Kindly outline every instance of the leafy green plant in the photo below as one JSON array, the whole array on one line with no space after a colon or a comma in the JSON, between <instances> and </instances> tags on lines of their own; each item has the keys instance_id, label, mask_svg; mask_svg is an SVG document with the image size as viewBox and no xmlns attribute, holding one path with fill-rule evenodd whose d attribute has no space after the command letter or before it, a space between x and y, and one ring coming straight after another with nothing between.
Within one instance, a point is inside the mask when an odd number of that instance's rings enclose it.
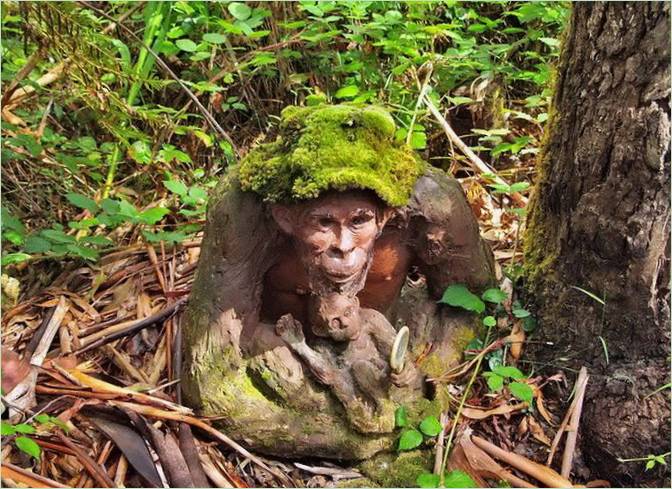
<instances>
[{"instance_id":1,"label":"leafy green plant","mask_svg":"<svg viewBox=\"0 0 672 489\"><path fill-rule=\"evenodd\" d=\"M57 427L67 432L68 428L60 419L44 414L39 414L34 417L34 423L22 423L14 424L4 421L0 422L0 434L4 437L12 437L12 441L17 449L38 460L40 459L41 451L40 445L27 435L33 435L37 433L36 425L41 429L49 429L53 427Z\"/></svg>"},{"instance_id":2,"label":"leafy green plant","mask_svg":"<svg viewBox=\"0 0 672 489\"><path fill-rule=\"evenodd\" d=\"M423 473L419 475L416 481L419 488L436 488L440 487L451 488L469 488L478 487L471 477L466 473L460 470L455 470L444 473L443 485L441 485L441 477L439 474Z\"/></svg>"},{"instance_id":3,"label":"leafy green plant","mask_svg":"<svg viewBox=\"0 0 672 489\"><path fill-rule=\"evenodd\" d=\"M645 457L632 458L626 459L618 458L617 460L622 463L631 462L645 462L645 472L654 468L658 465L667 465L665 458L671 456L672 452L668 452L658 455L650 454Z\"/></svg>"},{"instance_id":4,"label":"leafy green plant","mask_svg":"<svg viewBox=\"0 0 672 489\"><path fill-rule=\"evenodd\" d=\"M405 428L402 432L398 444L398 451L405 451L412 450L418 447L426 440L437 436L442 431L442 427L436 416L427 416L420 422L417 428L409 427L408 422L407 412L405 407L401 406L395 411L395 426L398 428Z\"/></svg>"}]
</instances>

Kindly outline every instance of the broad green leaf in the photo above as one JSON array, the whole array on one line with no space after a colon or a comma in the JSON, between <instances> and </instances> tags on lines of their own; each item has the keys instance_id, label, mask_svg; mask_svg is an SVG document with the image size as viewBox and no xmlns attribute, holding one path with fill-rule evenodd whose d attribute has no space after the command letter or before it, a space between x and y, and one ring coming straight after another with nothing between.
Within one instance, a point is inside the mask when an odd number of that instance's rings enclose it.
<instances>
[{"instance_id":1,"label":"broad green leaf","mask_svg":"<svg viewBox=\"0 0 672 489\"><path fill-rule=\"evenodd\" d=\"M395 427L403 427L407 426L408 422L407 415L407 411L405 407L403 406L399 406L395 411Z\"/></svg>"},{"instance_id":2,"label":"broad green leaf","mask_svg":"<svg viewBox=\"0 0 672 489\"><path fill-rule=\"evenodd\" d=\"M190 187L190 188L188 193L189 197L195 200L199 201L203 201L207 200L207 191L201 187L195 186Z\"/></svg>"},{"instance_id":3,"label":"broad green leaf","mask_svg":"<svg viewBox=\"0 0 672 489\"><path fill-rule=\"evenodd\" d=\"M472 293L463 285L459 284L455 284L448 287L445 291L440 301L439 302L455 307L461 307L467 310L481 314L485 309L485 305L477 296Z\"/></svg>"},{"instance_id":4,"label":"broad green leaf","mask_svg":"<svg viewBox=\"0 0 672 489\"><path fill-rule=\"evenodd\" d=\"M218 33L207 33L203 35L203 40L210 43L215 44L221 44L225 43L227 37L222 34Z\"/></svg>"},{"instance_id":5,"label":"broad green leaf","mask_svg":"<svg viewBox=\"0 0 672 489\"><path fill-rule=\"evenodd\" d=\"M449 488L473 488L478 487L476 484L468 474L460 470L453 470L453 471L446 473L444 477L444 487Z\"/></svg>"},{"instance_id":6,"label":"broad green leaf","mask_svg":"<svg viewBox=\"0 0 672 489\"><path fill-rule=\"evenodd\" d=\"M32 257L31 255L24 253L19 252L15 253L11 253L3 256L1 261L1 265L4 266L25 261Z\"/></svg>"},{"instance_id":7,"label":"broad green leaf","mask_svg":"<svg viewBox=\"0 0 672 489\"><path fill-rule=\"evenodd\" d=\"M197 51L198 47L196 43L193 41L189 39L180 39L175 42L175 45L181 50L187 52L193 52Z\"/></svg>"},{"instance_id":8,"label":"broad green leaf","mask_svg":"<svg viewBox=\"0 0 672 489\"><path fill-rule=\"evenodd\" d=\"M511 391L512 395L521 400L527 402L532 406L533 396L533 390L528 384L520 382L513 382L509 384L509 390Z\"/></svg>"},{"instance_id":9,"label":"broad green leaf","mask_svg":"<svg viewBox=\"0 0 672 489\"><path fill-rule=\"evenodd\" d=\"M529 333L535 330L537 326L537 322L535 318L531 316L527 316L529 317L523 318L522 325L524 331Z\"/></svg>"},{"instance_id":10,"label":"broad green leaf","mask_svg":"<svg viewBox=\"0 0 672 489\"><path fill-rule=\"evenodd\" d=\"M521 308L514 308L512 312L515 317L520 319L530 317L531 313L525 309Z\"/></svg>"},{"instance_id":11,"label":"broad green leaf","mask_svg":"<svg viewBox=\"0 0 672 489\"><path fill-rule=\"evenodd\" d=\"M538 40L551 47L558 47L560 46L560 42L558 39L545 37L540 37Z\"/></svg>"},{"instance_id":12,"label":"broad green leaf","mask_svg":"<svg viewBox=\"0 0 672 489\"><path fill-rule=\"evenodd\" d=\"M94 200L87 197L83 195L76 193L67 193L66 197L70 203L77 207L88 210L93 214L98 211L98 206Z\"/></svg>"},{"instance_id":13,"label":"broad green leaf","mask_svg":"<svg viewBox=\"0 0 672 489\"><path fill-rule=\"evenodd\" d=\"M51 418L49 415L45 414L40 414L36 416L35 415L35 419L38 423L42 424L49 423L51 419Z\"/></svg>"},{"instance_id":14,"label":"broad green leaf","mask_svg":"<svg viewBox=\"0 0 672 489\"><path fill-rule=\"evenodd\" d=\"M526 377L517 367L500 365L493 369L493 372L503 377L507 378L518 379L522 379Z\"/></svg>"},{"instance_id":15,"label":"broad green leaf","mask_svg":"<svg viewBox=\"0 0 672 489\"><path fill-rule=\"evenodd\" d=\"M355 96L359 93L359 87L354 85L350 85L340 88L334 95L334 97L340 99L351 98Z\"/></svg>"},{"instance_id":16,"label":"broad green leaf","mask_svg":"<svg viewBox=\"0 0 672 489\"><path fill-rule=\"evenodd\" d=\"M419 426L420 431L424 434L431 437L436 436L442 431L442 427L438 419L434 416L429 416L422 420Z\"/></svg>"},{"instance_id":17,"label":"broad green leaf","mask_svg":"<svg viewBox=\"0 0 672 489\"><path fill-rule=\"evenodd\" d=\"M416 482L417 486L421 488L438 488L440 481L440 475L426 472L421 474L417 477Z\"/></svg>"},{"instance_id":18,"label":"broad green leaf","mask_svg":"<svg viewBox=\"0 0 672 489\"><path fill-rule=\"evenodd\" d=\"M510 191L513 193L517 192L521 192L529 188L531 183L527 182L517 182L510 185Z\"/></svg>"},{"instance_id":19,"label":"broad green leaf","mask_svg":"<svg viewBox=\"0 0 672 489\"><path fill-rule=\"evenodd\" d=\"M485 301L493 303L498 304L502 303L507 298L507 294L498 288L491 288L484 291L481 297Z\"/></svg>"},{"instance_id":20,"label":"broad green leaf","mask_svg":"<svg viewBox=\"0 0 672 489\"><path fill-rule=\"evenodd\" d=\"M487 317L483 318L483 324L489 328L495 326L497 322L494 316L485 316Z\"/></svg>"},{"instance_id":21,"label":"broad green leaf","mask_svg":"<svg viewBox=\"0 0 672 489\"><path fill-rule=\"evenodd\" d=\"M488 372L484 373L489 389L494 392L501 390L504 384L504 378L492 372Z\"/></svg>"},{"instance_id":22,"label":"broad green leaf","mask_svg":"<svg viewBox=\"0 0 672 489\"><path fill-rule=\"evenodd\" d=\"M106 198L101 201L100 205L103 210L104 211L109 214L115 214L119 212L120 205L118 201L112 199Z\"/></svg>"},{"instance_id":23,"label":"broad green leaf","mask_svg":"<svg viewBox=\"0 0 672 489\"><path fill-rule=\"evenodd\" d=\"M99 254L94 250L90 248L85 247L74 244L67 244L67 250L72 253L83 258L91 261L95 261L99 258Z\"/></svg>"},{"instance_id":24,"label":"broad green leaf","mask_svg":"<svg viewBox=\"0 0 672 489\"><path fill-rule=\"evenodd\" d=\"M22 423L20 424L14 425L14 428L16 432L24 434L34 434L37 430L32 426L28 424Z\"/></svg>"},{"instance_id":25,"label":"broad green leaf","mask_svg":"<svg viewBox=\"0 0 672 489\"><path fill-rule=\"evenodd\" d=\"M167 189L176 194L182 197L188 194L188 189L185 184L178 180L164 180L164 185Z\"/></svg>"},{"instance_id":26,"label":"broad green leaf","mask_svg":"<svg viewBox=\"0 0 672 489\"><path fill-rule=\"evenodd\" d=\"M415 429L411 429L403 432L399 440L398 450L403 451L411 450L418 447L423 442L423 438L422 433Z\"/></svg>"},{"instance_id":27,"label":"broad green leaf","mask_svg":"<svg viewBox=\"0 0 672 489\"><path fill-rule=\"evenodd\" d=\"M119 203L119 208L118 213L123 216L133 219L137 218L139 213L135 206L127 201L122 199L118 201Z\"/></svg>"},{"instance_id":28,"label":"broad green leaf","mask_svg":"<svg viewBox=\"0 0 672 489\"><path fill-rule=\"evenodd\" d=\"M8 436L12 435L16 433L14 426L9 423L3 420L0 424L0 435L4 436Z\"/></svg>"},{"instance_id":29,"label":"broad green leaf","mask_svg":"<svg viewBox=\"0 0 672 489\"><path fill-rule=\"evenodd\" d=\"M238 20L243 21L249 18L252 12L251 8L246 5L246 4L238 2L233 2L228 5L228 9L232 16Z\"/></svg>"},{"instance_id":30,"label":"broad green leaf","mask_svg":"<svg viewBox=\"0 0 672 489\"><path fill-rule=\"evenodd\" d=\"M63 231L55 229L46 229L42 230L40 234L48 239L53 242L58 243L73 243L76 241L75 237L65 234Z\"/></svg>"},{"instance_id":31,"label":"broad green leaf","mask_svg":"<svg viewBox=\"0 0 672 489\"><path fill-rule=\"evenodd\" d=\"M15 439L15 444L18 449L31 456L39 460L41 452L40 446L33 440L27 437L20 436Z\"/></svg>"},{"instance_id":32,"label":"broad green leaf","mask_svg":"<svg viewBox=\"0 0 672 489\"><path fill-rule=\"evenodd\" d=\"M138 163L145 164L151 163L151 153L152 153L150 145L144 141L135 141L129 149L129 153L132 159Z\"/></svg>"},{"instance_id":33,"label":"broad green leaf","mask_svg":"<svg viewBox=\"0 0 672 489\"><path fill-rule=\"evenodd\" d=\"M21 221L10 213L8 209L3 206L1 209L1 218L0 225L3 230L11 229L20 233L25 233L25 227Z\"/></svg>"},{"instance_id":34,"label":"broad green leaf","mask_svg":"<svg viewBox=\"0 0 672 489\"><path fill-rule=\"evenodd\" d=\"M646 462L645 469L647 471L653 468L656 464L655 460L649 460Z\"/></svg>"},{"instance_id":35,"label":"broad green leaf","mask_svg":"<svg viewBox=\"0 0 672 489\"><path fill-rule=\"evenodd\" d=\"M420 132L416 131L412 133L411 140L411 148L419 150L425 149L427 144L427 137L425 132Z\"/></svg>"},{"instance_id":36,"label":"broad green leaf","mask_svg":"<svg viewBox=\"0 0 672 489\"><path fill-rule=\"evenodd\" d=\"M158 222L166 215L170 213L170 210L162 207L155 207L141 212L138 216L138 218L142 223L150 225L156 224Z\"/></svg>"},{"instance_id":37,"label":"broad green leaf","mask_svg":"<svg viewBox=\"0 0 672 489\"><path fill-rule=\"evenodd\" d=\"M102 236L89 236L81 239L82 242L99 246L109 246L113 244L113 241L106 237Z\"/></svg>"}]
</instances>

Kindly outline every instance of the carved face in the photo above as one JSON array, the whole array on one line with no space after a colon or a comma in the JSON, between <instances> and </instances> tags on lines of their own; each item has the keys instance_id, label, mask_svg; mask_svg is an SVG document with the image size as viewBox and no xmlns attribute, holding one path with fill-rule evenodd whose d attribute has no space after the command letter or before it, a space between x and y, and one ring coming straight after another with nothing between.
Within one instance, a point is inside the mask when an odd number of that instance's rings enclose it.
<instances>
[{"instance_id":1,"label":"carved face","mask_svg":"<svg viewBox=\"0 0 672 489\"><path fill-rule=\"evenodd\" d=\"M314 293L329 290L348 291L352 296L362 287L372 256L374 244L389 214L371 194L359 191L331 192L311 201L290 206L276 205L272 208L273 217L283 230L294 238L296 248L308 273Z\"/></svg>"},{"instance_id":2,"label":"carved face","mask_svg":"<svg viewBox=\"0 0 672 489\"><path fill-rule=\"evenodd\" d=\"M310 305L310 320L313 332L317 336L330 338L336 341L350 341L357 338L361 330L361 325L359 312L360 308L359 302L356 296L352 297L343 294L335 293L328 293L326 294L312 297Z\"/></svg>"}]
</instances>

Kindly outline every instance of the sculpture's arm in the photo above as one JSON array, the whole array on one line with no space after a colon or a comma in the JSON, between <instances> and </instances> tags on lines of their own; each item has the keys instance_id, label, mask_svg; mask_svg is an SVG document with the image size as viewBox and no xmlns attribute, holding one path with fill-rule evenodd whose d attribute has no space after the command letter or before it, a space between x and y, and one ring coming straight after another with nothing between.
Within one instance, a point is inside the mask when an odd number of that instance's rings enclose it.
<instances>
[{"instance_id":1,"label":"sculpture's arm","mask_svg":"<svg viewBox=\"0 0 672 489\"><path fill-rule=\"evenodd\" d=\"M478 225L459 182L439 169L428 168L425 173L417 182L410 202L406 209L410 217L411 235L411 243L415 251L420 269L427 278L429 288L433 298L438 299L449 284L462 283L474 290L480 290L494 283L494 261L491 252L480 236Z\"/></svg>"}]
</instances>

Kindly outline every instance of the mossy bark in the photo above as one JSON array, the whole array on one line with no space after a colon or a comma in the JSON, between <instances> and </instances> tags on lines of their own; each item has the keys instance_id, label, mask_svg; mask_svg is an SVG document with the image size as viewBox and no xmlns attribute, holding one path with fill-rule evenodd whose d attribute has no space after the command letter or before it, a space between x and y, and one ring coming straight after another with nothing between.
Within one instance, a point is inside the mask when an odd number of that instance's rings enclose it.
<instances>
[{"instance_id":1,"label":"mossy bark","mask_svg":"<svg viewBox=\"0 0 672 489\"><path fill-rule=\"evenodd\" d=\"M649 397L645 396L670 381L669 280L670 224L670 90L670 30L669 3L576 3L561 58L548 137L539 166L539 179L531 205L525 246L529 289L537 305L540 326L539 335L554 346L536 349L537 360L554 368L587 366L591 375L582 422L583 448L598 473L593 475L627 484L669 481L669 470L643 472L643 464L620 464L614 459L639 457L670 451L670 410L669 389ZM604 306L575 287L585 289L604 299Z\"/></svg>"}]
</instances>

